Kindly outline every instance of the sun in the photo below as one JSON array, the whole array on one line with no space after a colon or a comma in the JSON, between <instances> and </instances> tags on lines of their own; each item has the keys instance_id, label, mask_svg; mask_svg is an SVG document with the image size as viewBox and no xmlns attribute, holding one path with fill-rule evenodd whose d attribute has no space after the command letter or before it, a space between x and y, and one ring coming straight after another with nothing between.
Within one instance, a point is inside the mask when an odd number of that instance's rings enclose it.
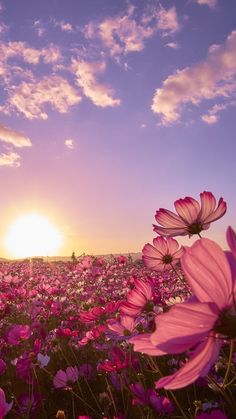
<instances>
[{"instance_id":1,"label":"sun","mask_svg":"<svg viewBox=\"0 0 236 419\"><path fill-rule=\"evenodd\" d=\"M27 214L17 219L11 226L5 238L5 245L11 257L20 258L36 256L51 256L55 255L61 245L62 237L56 229L47 218L37 214Z\"/></svg>"}]
</instances>

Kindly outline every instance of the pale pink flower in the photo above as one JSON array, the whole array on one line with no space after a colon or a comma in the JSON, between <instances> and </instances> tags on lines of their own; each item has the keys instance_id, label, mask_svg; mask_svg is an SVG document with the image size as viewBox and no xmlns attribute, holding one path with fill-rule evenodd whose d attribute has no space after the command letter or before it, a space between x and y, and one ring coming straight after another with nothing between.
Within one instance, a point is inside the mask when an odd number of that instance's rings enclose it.
<instances>
[{"instance_id":1,"label":"pale pink flower","mask_svg":"<svg viewBox=\"0 0 236 419\"><path fill-rule=\"evenodd\" d=\"M232 228L232 227L229 226L227 230L227 231L226 235L228 244L234 257L236 258L236 234Z\"/></svg>"},{"instance_id":2,"label":"pale pink flower","mask_svg":"<svg viewBox=\"0 0 236 419\"><path fill-rule=\"evenodd\" d=\"M178 242L172 238L168 238L158 237L153 240L153 245L149 244L149 243L145 245L142 251L143 255L142 258L144 263L147 267L157 271L163 271L170 268L178 263L180 258L183 253L183 249L179 247Z\"/></svg>"},{"instance_id":3,"label":"pale pink flower","mask_svg":"<svg viewBox=\"0 0 236 419\"><path fill-rule=\"evenodd\" d=\"M193 352L188 361L178 371L171 375L160 379L156 384L156 388L175 389L180 388L192 383L198 378L206 375L217 358L223 342L222 337L232 339L236 337L235 324L235 309L233 305L233 292L234 282L226 255L216 243L207 239L201 239L194 243L191 248L186 248L185 252L181 259L182 267L186 278L195 296L192 300L172 306L169 311L156 317L156 329L154 333L141 336L140 342L138 337L131 338L130 342L135 344L134 349L152 355L177 354L194 348Z\"/></svg>"},{"instance_id":4,"label":"pale pink flower","mask_svg":"<svg viewBox=\"0 0 236 419\"><path fill-rule=\"evenodd\" d=\"M121 312L129 316L136 316L140 314L144 309L149 309L149 304L153 299L153 288L150 282L142 279L134 279L134 283L135 287L128 293L127 297L127 301L123 302L120 306Z\"/></svg>"},{"instance_id":5,"label":"pale pink flower","mask_svg":"<svg viewBox=\"0 0 236 419\"><path fill-rule=\"evenodd\" d=\"M119 321L118 321L115 319L111 319L107 321L108 328L120 336L127 336L131 335L134 331L136 326L137 326L137 321L135 321L134 317L124 315L120 317Z\"/></svg>"},{"instance_id":6,"label":"pale pink flower","mask_svg":"<svg viewBox=\"0 0 236 419\"><path fill-rule=\"evenodd\" d=\"M161 208L156 212L155 219L162 226L154 225L154 231L159 234L166 237L182 235L181 236L187 235L191 236L209 228L211 222L215 221L222 217L225 213L227 208L226 203L221 197L216 208L216 199L212 193L204 191L200 194L201 206L193 197L185 197L184 199L180 199L174 202L175 209L178 215L166 209Z\"/></svg>"},{"instance_id":7,"label":"pale pink flower","mask_svg":"<svg viewBox=\"0 0 236 419\"><path fill-rule=\"evenodd\" d=\"M7 415L7 413L11 410L13 403L14 402L8 403L7 404L6 400L4 391L0 388L0 418L2 418Z\"/></svg>"},{"instance_id":8,"label":"pale pink flower","mask_svg":"<svg viewBox=\"0 0 236 419\"><path fill-rule=\"evenodd\" d=\"M57 388L64 388L70 386L77 381L79 377L78 368L76 367L67 367L66 371L60 370L57 372L53 380L54 387Z\"/></svg>"}]
</instances>

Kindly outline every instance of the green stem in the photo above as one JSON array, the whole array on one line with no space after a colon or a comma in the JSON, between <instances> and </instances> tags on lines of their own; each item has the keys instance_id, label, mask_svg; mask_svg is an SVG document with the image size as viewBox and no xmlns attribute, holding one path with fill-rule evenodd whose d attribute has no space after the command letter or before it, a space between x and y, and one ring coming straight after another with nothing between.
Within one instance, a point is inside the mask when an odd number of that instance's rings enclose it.
<instances>
[{"instance_id":1,"label":"green stem","mask_svg":"<svg viewBox=\"0 0 236 419\"><path fill-rule=\"evenodd\" d=\"M230 372L230 371L232 360L234 349L234 343L233 338L230 342L230 351L229 356L228 363L225 375L223 380L222 387L225 388L227 384L228 379Z\"/></svg>"}]
</instances>

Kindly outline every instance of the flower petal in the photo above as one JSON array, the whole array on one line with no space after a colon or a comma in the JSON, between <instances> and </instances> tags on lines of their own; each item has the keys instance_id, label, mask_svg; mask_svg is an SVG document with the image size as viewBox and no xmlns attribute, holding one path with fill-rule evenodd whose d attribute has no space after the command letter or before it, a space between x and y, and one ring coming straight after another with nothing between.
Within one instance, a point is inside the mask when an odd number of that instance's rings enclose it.
<instances>
[{"instance_id":1,"label":"flower petal","mask_svg":"<svg viewBox=\"0 0 236 419\"><path fill-rule=\"evenodd\" d=\"M164 227L167 228L171 227L172 228L181 228L186 227L186 223L177 215L171 211L168 210L163 208L160 208L156 213L155 217L156 221Z\"/></svg>"},{"instance_id":2,"label":"flower petal","mask_svg":"<svg viewBox=\"0 0 236 419\"><path fill-rule=\"evenodd\" d=\"M218 318L218 310L215 304L210 303L190 302L183 302L185 303L175 304L167 313L161 314L156 316L156 330L151 336L151 343L167 354L181 353L197 344L202 338L205 338L213 327Z\"/></svg>"},{"instance_id":3,"label":"flower petal","mask_svg":"<svg viewBox=\"0 0 236 419\"><path fill-rule=\"evenodd\" d=\"M174 205L176 210L178 214L186 224L190 225L197 220L200 210L200 206L199 204L194 198L190 197L185 197L184 199L180 199L176 201L175 201Z\"/></svg>"},{"instance_id":4,"label":"flower petal","mask_svg":"<svg viewBox=\"0 0 236 419\"><path fill-rule=\"evenodd\" d=\"M165 353L152 344L151 339L150 341L151 334L141 334L139 335L138 335L129 339L129 343L135 344L134 345L134 351L140 352L153 356L164 355Z\"/></svg>"},{"instance_id":5,"label":"flower petal","mask_svg":"<svg viewBox=\"0 0 236 419\"><path fill-rule=\"evenodd\" d=\"M214 196L211 192L203 191L205 192L200 193L201 203L201 209L199 217L202 220L200 221L204 221L214 212L216 205L216 200Z\"/></svg>"},{"instance_id":6,"label":"flower petal","mask_svg":"<svg viewBox=\"0 0 236 419\"><path fill-rule=\"evenodd\" d=\"M202 302L213 302L221 309L225 307L229 304L230 295L232 294L232 280L230 268L226 256L221 248L214 242L208 239L201 239L194 243L191 248L186 248L181 260L181 264L185 275L192 289L195 296Z\"/></svg>"},{"instance_id":7,"label":"flower petal","mask_svg":"<svg viewBox=\"0 0 236 419\"><path fill-rule=\"evenodd\" d=\"M192 383L197 379L206 375L216 360L219 354L220 349L222 345L222 341L217 339L213 337L209 337L207 340L200 344L198 346L193 355L186 363L183 367L173 374L162 378L156 382L156 388L175 389L182 388Z\"/></svg>"},{"instance_id":8,"label":"flower petal","mask_svg":"<svg viewBox=\"0 0 236 419\"><path fill-rule=\"evenodd\" d=\"M229 226L226 233L227 242L231 250L231 251L235 258L236 258L236 234L234 230Z\"/></svg>"},{"instance_id":9,"label":"flower petal","mask_svg":"<svg viewBox=\"0 0 236 419\"><path fill-rule=\"evenodd\" d=\"M223 198L220 198L217 208L211 214L210 213L208 217L204 219L204 224L206 223L210 223L217 220L222 217L225 213L227 209L227 205Z\"/></svg>"}]
</instances>

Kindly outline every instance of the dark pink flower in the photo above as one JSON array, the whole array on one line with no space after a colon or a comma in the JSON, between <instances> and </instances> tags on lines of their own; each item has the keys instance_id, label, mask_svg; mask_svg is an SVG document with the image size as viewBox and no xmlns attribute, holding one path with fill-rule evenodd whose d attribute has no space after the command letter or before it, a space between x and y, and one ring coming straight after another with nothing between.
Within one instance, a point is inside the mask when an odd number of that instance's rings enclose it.
<instances>
[{"instance_id":1,"label":"dark pink flower","mask_svg":"<svg viewBox=\"0 0 236 419\"><path fill-rule=\"evenodd\" d=\"M2 418L7 415L7 413L11 410L13 403L14 402L8 403L7 404L6 400L4 391L0 388L0 418Z\"/></svg>"},{"instance_id":2,"label":"dark pink flower","mask_svg":"<svg viewBox=\"0 0 236 419\"><path fill-rule=\"evenodd\" d=\"M60 370L57 372L53 380L54 387L57 388L63 388L71 386L71 384L75 383L78 379L79 377L78 368L76 367L67 367L66 371Z\"/></svg>"},{"instance_id":3,"label":"dark pink flower","mask_svg":"<svg viewBox=\"0 0 236 419\"><path fill-rule=\"evenodd\" d=\"M7 337L8 342L13 345L17 345L19 344L21 340L25 340L29 339L31 333L29 325L14 325L9 331Z\"/></svg>"},{"instance_id":4,"label":"dark pink flower","mask_svg":"<svg viewBox=\"0 0 236 419\"><path fill-rule=\"evenodd\" d=\"M136 316L140 314L144 309L148 309L149 307L149 303L152 302L153 296L153 288L150 282L149 281L145 281L142 279L135 279L134 282L135 287L128 293L127 297L127 301L123 302L120 307L121 312L129 316Z\"/></svg>"},{"instance_id":5,"label":"dark pink flower","mask_svg":"<svg viewBox=\"0 0 236 419\"><path fill-rule=\"evenodd\" d=\"M175 208L178 215L166 209L160 208L156 213L155 217L160 226L154 224L154 231L159 234L166 237L182 235L181 236L187 235L191 236L209 228L211 222L215 221L222 217L225 213L227 208L226 202L221 197L216 208L216 199L212 193L204 191L200 194L201 206L193 197L185 197L184 199L180 199L174 202Z\"/></svg>"},{"instance_id":6,"label":"dark pink flower","mask_svg":"<svg viewBox=\"0 0 236 419\"><path fill-rule=\"evenodd\" d=\"M227 417L222 411L218 410L213 410L213 411L209 413L205 413L205 412L200 414L196 416L196 419L227 419Z\"/></svg>"},{"instance_id":7,"label":"dark pink flower","mask_svg":"<svg viewBox=\"0 0 236 419\"><path fill-rule=\"evenodd\" d=\"M156 316L156 329L154 333L139 336L133 338L129 341L135 344L134 349L153 355L176 354L194 348L193 353L183 367L173 374L162 378L156 384L157 388L175 389L180 388L192 383L198 378L206 375L217 358L223 341L221 337L232 339L236 337L235 324L235 309L233 305L233 296L234 282L231 275L230 267L225 254L217 244L207 239L201 239L194 243L191 248L187 248L181 260L183 270L189 284L195 296L192 300L172 306L169 312Z\"/></svg>"},{"instance_id":8,"label":"dark pink flower","mask_svg":"<svg viewBox=\"0 0 236 419\"><path fill-rule=\"evenodd\" d=\"M170 266L175 266L178 262L180 258L183 253L183 249L179 247L178 242L172 238L168 238L158 237L153 240L153 245L149 244L149 243L145 245L142 251L143 254L142 258L144 263L147 267L157 271L163 271L172 267Z\"/></svg>"}]
</instances>

